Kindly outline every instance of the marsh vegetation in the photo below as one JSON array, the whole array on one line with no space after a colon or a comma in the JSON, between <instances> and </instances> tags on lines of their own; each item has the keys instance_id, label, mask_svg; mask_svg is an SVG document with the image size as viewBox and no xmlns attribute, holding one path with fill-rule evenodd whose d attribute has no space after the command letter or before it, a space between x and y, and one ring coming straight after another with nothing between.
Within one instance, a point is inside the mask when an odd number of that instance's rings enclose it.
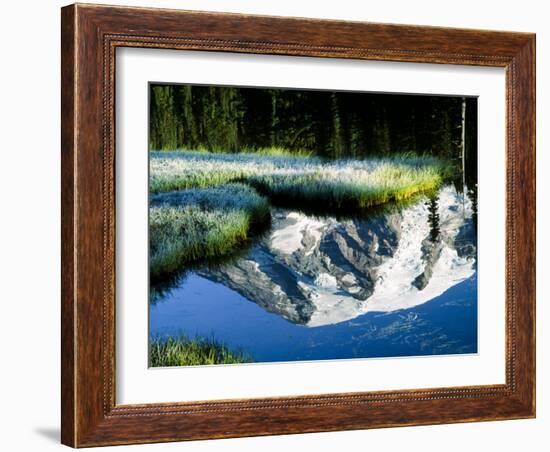
<instances>
[{"instance_id":1,"label":"marsh vegetation","mask_svg":"<svg viewBox=\"0 0 550 452\"><path fill-rule=\"evenodd\" d=\"M253 235L269 225L271 203L284 206L320 206L334 212L355 212L392 201L401 201L419 193L438 189L448 169L442 160L431 157L399 157L382 159L325 161L317 158L292 157L181 151L177 152L150 152L150 189L151 193L150 224L150 277L153 282L190 263L218 258L234 252Z\"/></svg>"},{"instance_id":2,"label":"marsh vegetation","mask_svg":"<svg viewBox=\"0 0 550 452\"><path fill-rule=\"evenodd\" d=\"M270 220L269 205L266 199L248 186L236 183L230 183L215 187L188 189L152 197L149 215L150 253L150 279L154 282L180 269L185 265L200 260L217 259L233 252L245 243L253 233L268 225Z\"/></svg>"}]
</instances>

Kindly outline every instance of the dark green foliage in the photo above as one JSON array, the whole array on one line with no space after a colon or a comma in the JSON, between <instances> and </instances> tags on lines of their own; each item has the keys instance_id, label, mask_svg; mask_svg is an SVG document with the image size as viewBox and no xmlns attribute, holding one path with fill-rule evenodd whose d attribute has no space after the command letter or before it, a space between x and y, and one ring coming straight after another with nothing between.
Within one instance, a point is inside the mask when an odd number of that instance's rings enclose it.
<instances>
[{"instance_id":1,"label":"dark green foliage","mask_svg":"<svg viewBox=\"0 0 550 452\"><path fill-rule=\"evenodd\" d=\"M176 95L180 90L171 86L158 86L150 90L150 122L149 139L151 144L163 150L176 148L182 137L181 131L182 127L179 120L180 116L176 114ZM186 122L192 121L192 117L187 117Z\"/></svg>"},{"instance_id":2,"label":"dark green foliage","mask_svg":"<svg viewBox=\"0 0 550 452\"><path fill-rule=\"evenodd\" d=\"M369 93L253 88L222 87L187 85L150 85L150 150L192 149L219 152L253 152L262 148L278 147L290 150L311 151L314 155L327 158L384 156L404 152L424 153L443 158L457 160L461 157L461 97L373 94ZM477 155L477 98L467 98L466 137L467 158Z\"/></svg>"}]
</instances>

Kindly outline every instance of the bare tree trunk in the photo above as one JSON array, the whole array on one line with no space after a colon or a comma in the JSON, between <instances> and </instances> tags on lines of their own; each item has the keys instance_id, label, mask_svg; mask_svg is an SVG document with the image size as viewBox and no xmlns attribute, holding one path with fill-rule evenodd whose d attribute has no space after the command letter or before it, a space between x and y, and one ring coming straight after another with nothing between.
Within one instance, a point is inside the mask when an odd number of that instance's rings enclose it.
<instances>
[{"instance_id":1,"label":"bare tree trunk","mask_svg":"<svg viewBox=\"0 0 550 452\"><path fill-rule=\"evenodd\" d=\"M465 149L466 141L465 137L466 107L466 99L464 96L462 99L462 118L461 116L462 121L461 130L462 134L461 138L462 152L462 170L463 192L463 212L465 215L465 209L464 204L466 191L465 162Z\"/></svg>"}]
</instances>

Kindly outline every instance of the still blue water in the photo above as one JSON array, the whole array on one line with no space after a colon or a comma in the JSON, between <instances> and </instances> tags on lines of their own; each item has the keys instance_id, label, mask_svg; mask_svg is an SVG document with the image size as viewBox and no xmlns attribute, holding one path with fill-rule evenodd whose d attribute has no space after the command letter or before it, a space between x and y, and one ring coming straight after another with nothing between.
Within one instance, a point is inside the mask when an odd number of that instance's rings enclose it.
<instances>
[{"instance_id":1,"label":"still blue water","mask_svg":"<svg viewBox=\"0 0 550 452\"><path fill-rule=\"evenodd\" d=\"M440 354L477 353L477 271L473 276L455 285L439 296L419 306L389 313L368 312L353 319L336 324L312 327L292 323L277 315L270 313L230 288L190 272L181 282L161 299L150 306L150 337L184 334L189 337L211 337L227 345L230 349L243 351L255 361L262 362L326 359L414 356Z\"/></svg>"}]
</instances>

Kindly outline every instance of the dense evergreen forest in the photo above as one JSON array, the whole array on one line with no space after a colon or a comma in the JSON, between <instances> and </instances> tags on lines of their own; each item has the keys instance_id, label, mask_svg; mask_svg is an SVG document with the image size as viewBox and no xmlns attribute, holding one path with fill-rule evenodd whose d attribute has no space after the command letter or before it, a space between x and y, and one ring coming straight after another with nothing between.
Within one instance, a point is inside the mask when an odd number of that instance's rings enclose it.
<instances>
[{"instance_id":1,"label":"dense evergreen forest","mask_svg":"<svg viewBox=\"0 0 550 452\"><path fill-rule=\"evenodd\" d=\"M309 151L314 155L328 158L381 156L405 152L424 153L452 159L462 158L462 97L380 94L349 92L183 85L151 85L150 89L150 121L149 146L151 150L201 149L217 152L252 152L260 148L276 147L291 151ZM467 98L465 135L467 159L477 155L477 98Z\"/></svg>"}]
</instances>

